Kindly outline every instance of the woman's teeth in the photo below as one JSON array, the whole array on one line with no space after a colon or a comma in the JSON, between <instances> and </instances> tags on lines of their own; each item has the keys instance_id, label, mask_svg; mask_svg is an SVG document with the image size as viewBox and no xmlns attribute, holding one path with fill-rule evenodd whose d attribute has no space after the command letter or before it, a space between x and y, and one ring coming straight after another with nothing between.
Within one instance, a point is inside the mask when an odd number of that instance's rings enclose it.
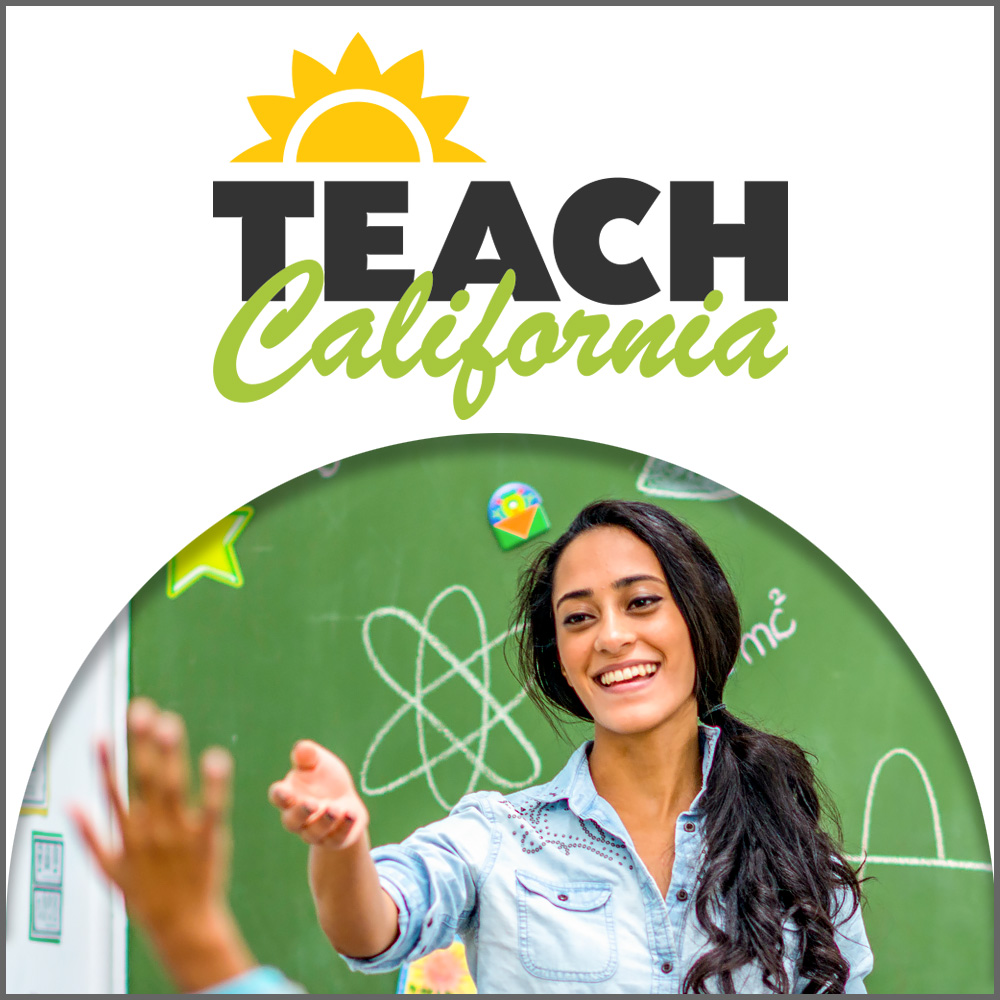
<instances>
[{"instance_id":1,"label":"woman's teeth","mask_svg":"<svg viewBox=\"0 0 1000 1000\"><path fill-rule=\"evenodd\" d=\"M658 665L650 664L641 664L610 671L600 675L599 681L604 687L639 677L650 676L656 672Z\"/></svg>"}]
</instances>

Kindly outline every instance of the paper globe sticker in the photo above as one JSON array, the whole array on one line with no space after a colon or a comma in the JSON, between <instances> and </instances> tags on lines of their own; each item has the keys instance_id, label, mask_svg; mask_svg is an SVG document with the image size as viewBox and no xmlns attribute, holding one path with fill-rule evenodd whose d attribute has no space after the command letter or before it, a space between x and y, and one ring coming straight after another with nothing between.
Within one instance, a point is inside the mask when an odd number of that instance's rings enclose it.
<instances>
[{"instance_id":1,"label":"paper globe sticker","mask_svg":"<svg viewBox=\"0 0 1000 1000\"><path fill-rule=\"evenodd\" d=\"M551 526L539 495L533 488L523 483L511 482L498 487L491 496L488 507L488 518L501 549L507 550L515 547L546 531Z\"/></svg>"}]
</instances>

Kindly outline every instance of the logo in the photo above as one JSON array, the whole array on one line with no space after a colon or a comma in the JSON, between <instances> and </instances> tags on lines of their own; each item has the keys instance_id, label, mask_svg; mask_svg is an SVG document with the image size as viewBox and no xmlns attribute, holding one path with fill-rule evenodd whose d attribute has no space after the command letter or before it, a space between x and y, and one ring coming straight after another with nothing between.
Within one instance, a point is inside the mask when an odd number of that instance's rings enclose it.
<instances>
[{"instance_id":1,"label":"logo","mask_svg":"<svg viewBox=\"0 0 1000 1000\"><path fill-rule=\"evenodd\" d=\"M745 181L743 222L716 219L713 180L649 181L625 176L597 178L564 193L546 214L551 222L529 217L511 181L478 177L479 155L448 138L466 107L467 97L423 96L424 56L417 51L382 71L363 37L355 35L334 71L298 51L292 57L292 95L251 96L249 105L270 137L236 156L228 179L214 182L213 216L239 220L241 231L232 251L241 254L241 304L219 341L212 369L216 387L231 402L252 403L280 390L305 369L315 375L359 379L378 366L392 380L418 369L430 380L452 375L452 405L457 418L470 419L487 403L502 369L527 378L551 363L573 364L581 377L633 368L645 379L667 371L687 379L709 372L760 379L786 358L788 346L772 346L778 317L771 304L788 300L788 184L784 181ZM428 221L428 210L444 217L436 255L413 267L387 266L385 259L404 255L408 232ZM304 180L298 170L270 180L235 179L233 171L250 164L335 163L327 178ZM765 303L741 316L714 282L717 258L742 260L745 303ZM630 260L608 252L602 239L608 226L623 222L635 228L639 244L650 247ZM286 225L292 218L300 235L309 229L321 259L287 260ZM434 186L406 164L450 161L473 169L436 176ZM399 163L401 176L366 175L363 164ZM678 317L662 308L665 299L702 311ZM621 309L655 301L652 317ZM421 224L407 217L413 200L419 200ZM650 223L646 215L658 200L664 210ZM552 171L559 171L559 150L552 150ZM547 304L530 316L524 303ZM354 306L338 316L335 302ZM661 261L656 274L645 258ZM360 165L347 176L343 163Z\"/></svg>"},{"instance_id":2,"label":"logo","mask_svg":"<svg viewBox=\"0 0 1000 1000\"><path fill-rule=\"evenodd\" d=\"M235 157L233 162L484 162L473 151L447 139L465 109L468 97L446 95L423 97L424 67L422 51L416 51L382 73L366 41L357 33L345 51L335 72L298 50L292 54L292 81L294 96L265 95L248 98L251 109L270 137Z\"/></svg>"}]
</instances>

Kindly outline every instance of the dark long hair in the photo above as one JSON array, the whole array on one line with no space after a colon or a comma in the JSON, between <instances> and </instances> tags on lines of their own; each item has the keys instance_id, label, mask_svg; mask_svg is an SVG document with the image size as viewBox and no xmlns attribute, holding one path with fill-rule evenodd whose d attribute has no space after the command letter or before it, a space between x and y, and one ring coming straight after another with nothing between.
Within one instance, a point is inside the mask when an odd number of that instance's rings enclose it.
<instances>
[{"instance_id":1,"label":"dark long hair","mask_svg":"<svg viewBox=\"0 0 1000 1000\"><path fill-rule=\"evenodd\" d=\"M800 939L799 974L810 982L806 992L843 992L851 970L835 944L835 915L841 921L861 903L858 876L821 824L821 815L841 837L836 812L816 779L806 754L795 742L757 730L719 706L740 646L741 628L737 601L716 558L696 531L657 506L640 502L600 501L586 507L556 542L542 551L521 575L515 614L518 639L518 673L530 697L554 725L563 713L590 721L591 716L563 677L558 660L552 592L554 570L565 547L577 536L601 525L623 527L652 548L663 570L673 598L687 625L696 662L696 693L699 717L721 730L702 801L706 850L694 902L697 918L709 936L709 949L693 964L684 982L684 992L708 992L707 979L716 976L722 993L734 992L733 973L751 963L759 964L766 988L781 994L792 989L785 968L784 926L795 926ZM841 909L841 901L849 899L852 905Z\"/></svg>"}]
</instances>

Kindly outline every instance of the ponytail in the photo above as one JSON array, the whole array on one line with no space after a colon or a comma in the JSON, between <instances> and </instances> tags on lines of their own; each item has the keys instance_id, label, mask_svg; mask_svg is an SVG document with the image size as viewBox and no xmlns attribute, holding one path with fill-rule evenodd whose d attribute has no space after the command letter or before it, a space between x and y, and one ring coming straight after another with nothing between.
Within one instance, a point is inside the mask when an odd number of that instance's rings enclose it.
<instances>
[{"instance_id":1,"label":"ponytail","mask_svg":"<svg viewBox=\"0 0 1000 1000\"><path fill-rule=\"evenodd\" d=\"M684 992L708 993L707 980L715 976L719 993L734 992L733 972L753 962L759 966L765 987L777 993L788 993L793 988L784 965L786 926L797 930L801 947L797 962L799 976L809 981L806 992L843 992L851 970L836 946L834 917L849 894L852 914L861 901L857 875L820 823L823 814L829 814L840 837L835 813L824 806L825 792L820 787L805 752L796 743L752 728L720 705L705 714L721 730L702 804L706 849L695 897L695 913L709 937L709 950L692 965L684 984Z\"/></svg>"}]
</instances>

